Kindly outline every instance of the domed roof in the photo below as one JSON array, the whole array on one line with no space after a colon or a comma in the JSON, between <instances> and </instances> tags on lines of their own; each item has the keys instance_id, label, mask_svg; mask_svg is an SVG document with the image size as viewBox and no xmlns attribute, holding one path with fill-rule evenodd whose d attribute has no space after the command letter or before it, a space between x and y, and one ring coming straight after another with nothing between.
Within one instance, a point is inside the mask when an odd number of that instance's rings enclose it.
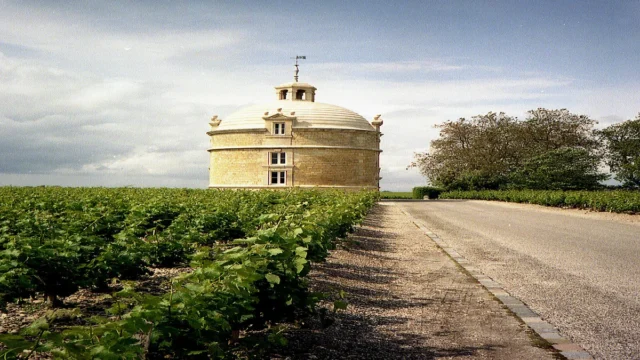
<instances>
[{"instance_id":1,"label":"domed roof","mask_svg":"<svg viewBox=\"0 0 640 360\"><path fill-rule=\"evenodd\" d=\"M215 131L248 129L265 128L265 122L263 117L272 115L278 112L285 116L297 118L292 127L297 128L345 129L350 129L372 131L376 129L364 118L360 115L350 110L339 106L308 101L299 101L277 100L270 103L245 107L222 119L221 123Z\"/></svg>"}]
</instances>

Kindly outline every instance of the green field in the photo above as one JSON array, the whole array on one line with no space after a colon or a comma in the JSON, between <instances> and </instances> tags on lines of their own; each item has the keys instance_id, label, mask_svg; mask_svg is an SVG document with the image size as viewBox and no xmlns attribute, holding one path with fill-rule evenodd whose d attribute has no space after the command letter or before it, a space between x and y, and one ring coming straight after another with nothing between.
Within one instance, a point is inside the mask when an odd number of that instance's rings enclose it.
<instances>
[{"instance_id":1,"label":"green field","mask_svg":"<svg viewBox=\"0 0 640 360\"><path fill-rule=\"evenodd\" d=\"M347 193L336 191L230 191L175 189L37 188L0 187L0 298L3 306L36 306L44 298L51 309L17 334L0 334L0 358L13 359L26 352L46 352L59 359L112 359L167 358L220 359L234 356L259 357L264 348L285 343L276 324L293 321L312 310L320 295L309 292L305 278L312 263L323 261L339 239L343 238L365 215L378 198L377 192ZM104 293L107 300L89 311L62 303L79 290ZM152 291L138 285L151 271L173 267L187 269ZM345 308L345 303L337 300L333 309Z\"/></svg>"}]
</instances>

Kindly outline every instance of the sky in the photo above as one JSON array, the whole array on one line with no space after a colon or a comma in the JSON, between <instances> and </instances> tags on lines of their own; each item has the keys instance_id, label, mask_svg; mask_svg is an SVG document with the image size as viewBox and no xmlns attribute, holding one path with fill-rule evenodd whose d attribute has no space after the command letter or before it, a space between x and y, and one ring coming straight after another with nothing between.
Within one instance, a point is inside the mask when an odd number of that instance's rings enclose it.
<instances>
[{"instance_id":1,"label":"sky","mask_svg":"<svg viewBox=\"0 0 640 360\"><path fill-rule=\"evenodd\" d=\"M241 107L273 100L275 85L293 80L293 56L306 55L300 66L300 80L317 86L316 101L347 107L370 120L378 113L384 118L381 163L381 189L402 191L427 182L415 169L406 170L415 152L427 151L431 140L439 136L435 124L494 111L525 119L527 110L542 107L589 115L603 126L633 118L640 112L640 1L289 1L79 1L0 1L0 185L28 185L178 187L205 188L208 184L208 121L214 114L223 119Z\"/></svg>"}]
</instances>

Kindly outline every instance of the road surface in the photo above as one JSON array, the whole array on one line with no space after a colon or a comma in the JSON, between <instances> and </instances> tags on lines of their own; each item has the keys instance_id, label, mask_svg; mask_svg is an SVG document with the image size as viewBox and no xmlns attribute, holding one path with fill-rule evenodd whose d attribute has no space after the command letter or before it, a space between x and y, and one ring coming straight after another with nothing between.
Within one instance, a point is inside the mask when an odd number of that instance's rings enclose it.
<instances>
[{"instance_id":1,"label":"road surface","mask_svg":"<svg viewBox=\"0 0 640 360\"><path fill-rule=\"evenodd\" d=\"M557 327L563 335L581 345L597 359L640 359L640 215L633 216L548 208L539 206L480 201L456 200L437 200L422 202L397 202L398 206L424 222L431 230L490 277L502 284L507 292L523 301L546 320Z\"/></svg>"}]
</instances>

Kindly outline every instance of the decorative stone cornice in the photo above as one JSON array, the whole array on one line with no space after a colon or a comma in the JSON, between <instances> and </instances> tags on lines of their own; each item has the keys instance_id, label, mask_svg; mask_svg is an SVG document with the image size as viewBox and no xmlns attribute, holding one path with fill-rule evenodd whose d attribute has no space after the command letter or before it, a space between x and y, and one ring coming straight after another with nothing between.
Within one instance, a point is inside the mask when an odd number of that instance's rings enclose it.
<instances>
[{"instance_id":1,"label":"decorative stone cornice","mask_svg":"<svg viewBox=\"0 0 640 360\"><path fill-rule=\"evenodd\" d=\"M293 126L293 130L297 132L315 132L313 131L319 132L323 131L328 132L353 133L362 132L370 133L374 131L374 129L369 130L361 129L352 129L330 128L317 128L303 127L299 127Z\"/></svg>"},{"instance_id":2,"label":"decorative stone cornice","mask_svg":"<svg viewBox=\"0 0 640 360\"><path fill-rule=\"evenodd\" d=\"M314 145L252 145L248 146L237 146L213 147L206 150L210 152L216 151L231 150L244 150L267 149L335 149L358 150L369 151L382 152L382 150L377 148L354 147L350 146L336 146Z\"/></svg>"},{"instance_id":3,"label":"decorative stone cornice","mask_svg":"<svg viewBox=\"0 0 640 360\"><path fill-rule=\"evenodd\" d=\"M359 129L349 129L327 128L315 128L301 127L293 126L292 129L296 132L329 132L352 133L365 132L367 133L375 131L374 129L369 130ZM206 133L209 135L225 134L234 133L255 133L268 132L268 128L252 128L250 129L236 129L216 130L212 130Z\"/></svg>"},{"instance_id":4,"label":"decorative stone cornice","mask_svg":"<svg viewBox=\"0 0 640 360\"><path fill-rule=\"evenodd\" d=\"M207 135L211 135L210 136L219 134L240 133L262 133L267 132L267 128L252 128L248 129L232 129L212 130L207 132Z\"/></svg>"}]
</instances>

